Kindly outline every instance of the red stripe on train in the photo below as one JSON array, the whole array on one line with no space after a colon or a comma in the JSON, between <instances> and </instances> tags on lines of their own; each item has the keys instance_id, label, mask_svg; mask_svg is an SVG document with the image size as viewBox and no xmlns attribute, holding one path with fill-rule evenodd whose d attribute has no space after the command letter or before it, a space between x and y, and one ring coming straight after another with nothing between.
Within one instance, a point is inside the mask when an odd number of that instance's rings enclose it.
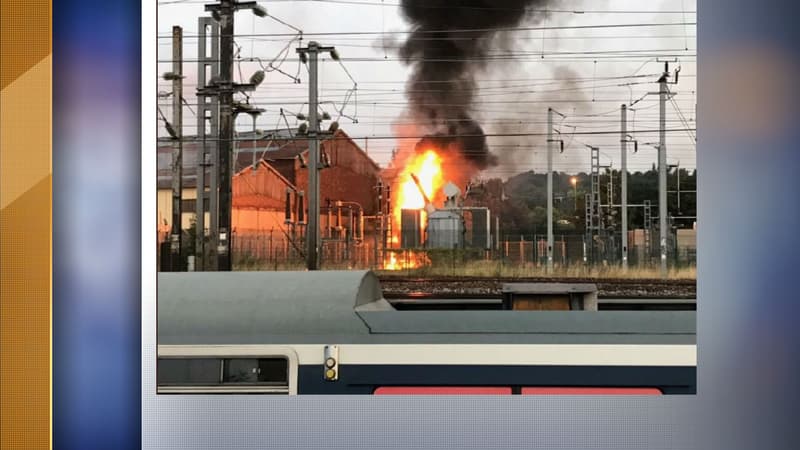
<instances>
[{"instance_id":1,"label":"red stripe on train","mask_svg":"<svg viewBox=\"0 0 800 450\"><path fill-rule=\"evenodd\" d=\"M373 395L511 395L512 391L510 387L452 387L448 386L436 387L407 387L393 386L391 387L380 387L375 390Z\"/></svg>"},{"instance_id":2,"label":"red stripe on train","mask_svg":"<svg viewBox=\"0 0 800 450\"><path fill-rule=\"evenodd\" d=\"M611 388L589 387L526 387L521 389L521 395L662 395L662 392L656 388Z\"/></svg>"},{"instance_id":3,"label":"red stripe on train","mask_svg":"<svg viewBox=\"0 0 800 450\"><path fill-rule=\"evenodd\" d=\"M486 387L442 386L392 386L390 387L379 387L374 391L374 395L511 395L513 390L509 387ZM612 388L598 387L525 387L521 389L521 395L649 395L663 395L658 388L632 388L616 387Z\"/></svg>"}]
</instances>

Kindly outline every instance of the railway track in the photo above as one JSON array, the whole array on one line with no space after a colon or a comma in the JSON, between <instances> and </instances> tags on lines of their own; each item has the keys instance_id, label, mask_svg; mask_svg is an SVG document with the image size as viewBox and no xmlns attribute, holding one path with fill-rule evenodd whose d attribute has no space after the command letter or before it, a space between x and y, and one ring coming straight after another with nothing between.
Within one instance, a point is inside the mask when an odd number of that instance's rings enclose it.
<instances>
[{"instance_id":1,"label":"railway track","mask_svg":"<svg viewBox=\"0 0 800 450\"><path fill-rule=\"evenodd\" d=\"M473 296L500 296L503 283L514 283L548 282L591 283L598 287L599 298L618 299L672 299L683 300L696 298L696 280L629 279L613 278L603 279L581 278L548 278L544 277L526 278L510 278L440 277L429 278L383 275L379 277L384 293L387 297L407 297L411 295L426 295L442 298L452 295L468 298L476 298Z\"/></svg>"},{"instance_id":2,"label":"railway track","mask_svg":"<svg viewBox=\"0 0 800 450\"><path fill-rule=\"evenodd\" d=\"M437 294L415 293L405 294L387 292L383 295L397 310L502 310L502 296L498 294L474 294L470 295L458 294ZM598 310L605 310L696 310L696 300L692 298L617 298L599 297L598 302Z\"/></svg>"},{"instance_id":3,"label":"railway track","mask_svg":"<svg viewBox=\"0 0 800 450\"><path fill-rule=\"evenodd\" d=\"M696 280L682 279L661 279L657 278L653 279L643 278L599 278L561 277L481 277L447 276L427 277L413 276L391 275L382 274L378 276L381 283L410 282L490 282L501 283L524 282L560 282L583 283L614 284L654 284L675 285L696 286Z\"/></svg>"}]
</instances>

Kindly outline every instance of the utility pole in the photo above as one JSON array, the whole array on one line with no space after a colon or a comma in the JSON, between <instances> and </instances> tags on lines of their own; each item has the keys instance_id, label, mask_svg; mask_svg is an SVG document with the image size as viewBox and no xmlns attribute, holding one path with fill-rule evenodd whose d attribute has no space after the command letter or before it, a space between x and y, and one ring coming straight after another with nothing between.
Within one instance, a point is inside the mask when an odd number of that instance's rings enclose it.
<instances>
[{"instance_id":1,"label":"utility pole","mask_svg":"<svg viewBox=\"0 0 800 450\"><path fill-rule=\"evenodd\" d=\"M547 269L548 273L552 272L553 266L553 185L552 175L553 143L553 112L552 108L548 108L548 112L547 161Z\"/></svg>"},{"instance_id":2,"label":"utility pole","mask_svg":"<svg viewBox=\"0 0 800 450\"><path fill-rule=\"evenodd\" d=\"M627 104L621 104L621 135L620 139L621 145L621 232L622 264L623 270L627 270L628 266L628 206L627 183L627 144L628 140L627 131Z\"/></svg>"},{"instance_id":3,"label":"utility pole","mask_svg":"<svg viewBox=\"0 0 800 450\"><path fill-rule=\"evenodd\" d=\"M219 128L217 149L216 170L218 190L218 206L217 235L211 238L217 241L216 249L217 271L230 271L232 262L231 253L231 221L232 191L231 187L232 169L232 145L234 137L234 113L233 96L234 92L251 91L263 80L263 71L260 75L260 79L255 80L255 74L247 84L236 84L233 80L234 28L234 13L241 9L251 9L256 16L263 17L268 13L254 1L242 2L234 0L220 0L219 3L206 5L205 10L211 12L213 17L220 25L220 68L218 82L211 86L198 88L198 95L216 95L219 100ZM213 200L214 191L211 195Z\"/></svg>"},{"instance_id":4,"label":"utility pole","mask_svg":"<svg viewBox=\"0 0 800 450\"><path fill-rule=\"evenodd\" d=\"M681 213L681 202L680 204L681 199L680 178L680 162L678 162L676 166L677 198L677 209L680 216Z\"/></svg>"},{"instance_id":5,"label":"utility pole","mask_svg":"<svg viewBox=\"0 0 800 450\"><path fill-rule=\"evenodd\" d=\"M659 130L659 143L657 148L658 154L659 188L659 222L660 234L659 238L660 256L660 269L662 278L666 278L668 274L667 261L667 253L668 227L667 216L668 212L667 197L666 137L666 102L672 95L668 88L668 84L677 84L680 67L675 71L674 81L668 82L670 77L669 68L669 62L665 61L664 71L658 80L659 86L659 92L649 92L645 95L659 94L660 117ZM640 99L630 105L632 106L642 99Z\"/></svg>"},{"instance_id":6,"label":"utility pole","mask_svg":"<svg viewBox=\"0 0 800 450\"><path fill-rule=\"evenodd\" d=\"M666 278L668 274L667 265L667 226L667 190L666 135L665 127L666 123L666 103L669 93L667 83L669 76L669 63L665 61L665 70L658 82L659 82L660 115L659 134L658 160L659 178L659 229L660 235L659 239L660 253L660 272L662 278Z\"/></svg>"},{"instance_id":7,"label":"utility pole","mask_svg":"<svg viewBox=\"0 0 800 450\"><path fill-rule=\"evenodd\" d=\"M183 137L182 128L182 67L183 63L182 56L182 27L174 26L172 32L172 71L167 78L172 80L172 105L173 113L172 124L176 134L173 141L172 164L172 218L170 251L171 257L170 265L172 271L180 271L182 266L181 257L182 211L182 143Z\"/></svg>"},{"instance_id":8,"label":"utility pole","mask_svg":"<svg viewBox=\"0 0 800 450\"><path fill-rule=\"evenodd\" d=\"M216 167L216 145L209 146L206 140L208 136L217 136L219 119L218 99L214 96L198 96L197 121L197 131L199 142L196 165L196 191L195 224L196 228L195 245L195 271L217 270L216 260L212 258L215 251L216 224L218 215L217 208L216 171L212 169L209 174L209 192L206 192L206 172L209 166ZM219 76L219 25L212 17L199 17L198 22L198 55L197 78L198 87L207 87L210 81ZM205 223L206 199L208 199L209 223L209 234L212 238L212 251L207 251L205 239ZM210 48L207 46L210 37Z\"/></svg>"},{"instance_id":9,"label":"utility pole","mask_svg":"<svg viewBox=\"0 0 800 450\"><path fill-rule=\"evenodd\" d=\"M230 241L232 192L231 187L231 156L234 127L233 112L233 92L232 85L233 81L234 25L234 0L221 0L219 4L220 28L220 85L219 98L220 118L217 167L219 192L218 197L219 214L218 219L217 265L218 271L231 271Z\"/></svg>"},{"instance_id":10,"label":"utility pole","mask_svg":"<svg viewBox=\"0 0 800 450\"><path fill-rule=\"evenodd\" d=\"M553 114L559 114L562 118L564 115L556 111L552 108L548 108L547 158L547 269L548 273L552 273L553 267L553 249L554 245L553 228L553 144L560 140L555 140L553 136L554 131L553 124Z\"/></svg>"},{"instance_id":11,"label":"utility pole","mask_svg":"<svg viewBox=\"0 0 800 450\"><path fill-rule=\"evenodd\" d=\"M308 63L309 73L309 100L308 123L309 150L308 171L308 187L309 195L308 226L306 234L306 262L308 270L320 270L320 226L319 222L320 204L320 172L321 167L320 160L318 102L318 56L320 52L331 52L333 59L338 59L334 47L323 47L314 41L310 41L307 47L296 49L302 61Z\"/></svg>"}]
</instances>

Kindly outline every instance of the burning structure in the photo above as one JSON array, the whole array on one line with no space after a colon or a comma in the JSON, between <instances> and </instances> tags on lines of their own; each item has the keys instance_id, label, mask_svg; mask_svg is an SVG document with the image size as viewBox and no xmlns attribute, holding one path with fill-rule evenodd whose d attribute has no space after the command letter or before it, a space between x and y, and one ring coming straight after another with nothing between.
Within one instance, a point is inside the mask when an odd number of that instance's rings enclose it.
<instances>
[{"instance_id":1,"label":"burning structure","mask_svg":"<svg viewBox=\"0 0 800 450\"><path fill-rule=\"evenodd\" d=\"M390 218L396 226L389 229L389 247L408 249L461 249L470 248L488 250L492 247L492 234L497 232L497 227L491 227L491 213L487 207L469 207L464 205L463 195L457 184L465 186L475 172L463 168L470 167L458 153L430 146L428 139L419 142L425 147L410 154L404 164L391 175L394 197L390 199L391 213ZM393 252L388 252L383 266L387 269L414 268L428 263L424 253L414 255L404 254L399 261Z\"/></svg>"},{"instance_id":2,"label":"burning structure","mask_svg":"<svg viewBox=\"0 0 800 450\"><path fill-rule=\"evenodd\" d=\"M451 182L447 182L441 191L445 201L438 207L429 200L422 183L411 173L411 177L425 201L424 208L398 207L400 230L400 248L457 249L470 248L488 250L492 247L491 233L498 231L491 224L491 212L487 206L465 206L461 190Z\"/></svg>"},{"instance_id":3,"label":"burning structure","mask_svg":"<svg viewBox=\"0 0 800 450\"><path fill-rule=\"evenodd\" d=\"M491 50L509 47L508 37L502 31L516 26L526 19L539 20L544 16L535 9L547 4L548 0L466 0L455 5L447 0L403 0L400 5L403 16L413 27L400 50L400 57L413 69L405 89L410 106L405 114L415 126L398 127L399 134L423 135L418 142L400 149L387 179L392 179L391 217L401 230L389 232L391 246L439 248L468 247L489 248L497 227L491 227L491 216L487 207L465 208L451 187L446 193L444 185L465 186L481 171L498 164L498 156L490 151L484 130L472 114L473 103L477 88L476 75L496 56ZM420 261L403 262L400 267L416 267ZM391 269L396 261L389 261L386 265ZM473 237L464 238L472 230Z\"/></svg>"}]
</instances>

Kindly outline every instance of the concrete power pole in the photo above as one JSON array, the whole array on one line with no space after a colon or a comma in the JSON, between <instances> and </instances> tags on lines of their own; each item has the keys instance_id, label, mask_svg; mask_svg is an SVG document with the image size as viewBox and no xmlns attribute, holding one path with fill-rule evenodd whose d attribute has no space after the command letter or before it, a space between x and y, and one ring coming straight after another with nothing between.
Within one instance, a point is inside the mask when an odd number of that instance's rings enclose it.
<instances>
[{"instance_id":1,"label":"concrete power pole","mask_svg":"<svg viewBox=\"0 0 800 450\"><path fill-rule=\"evenodd\" d=\"M660 253L660 273L662 278L666 278L668 274L667 263L667 238L668 234L667 209L667 186L666 127L666 103L669 93L667 83L669 75L669 63L665 63L665 70L659 81L660 116L659 131L658 163L659 177L659 229L660 235L659 239Z\"/></svg>"},{"instance_id":2,"label":"concrete power pole","mask_svg":"<svg viewBox=\"0 0 800 450\"><path fill-rule=\"evenodd\" d=\"M627 131L627 106L624 104L621 105L621 198L621 230L622 266L625 271L628 266L628 205L627 182L627 144L628 140Z\"/></svg>"},{"instance_id":3,"label":"concrete power pole","mask_svg":"<svg viewBox=\"0 0 800 450\"><path fill-rule=\"evenodd\" d=\"M206 140L208 136L218 136L218 99L214 96L198 96L197 121L197 132L199 139L196 170L196 210L195 271L216 270L216 260L211 258L212 252L205 250L205 223L206 199L208 199L210 225L209 223L210 236L216 236L217 203L216 178L215 170L210 170L210 190L206 193L206 171L209 166L215 167L216 155L216 145L209 146ZM219 74L219 25L212 17L199 17L198 22L198 53L197 82L199 87L204 87ZM210 36L210 49L206 47Z\"/></svg>"},{"instance_id":4,"label":"concrete power pole","mask_svg":"<svg viewBox=\"0 0 800 450\"><path fill-rule=\"evenodd\" d=\"M309 100L308 123L309 148L308 169L308 190L309 194L308 225L306 236L306 262L308 270L320 270L320 226L319 222L320 204L320 172L321 167L319 141L318 92L318 56L320 52L330 52L334 54L334 47L321 47L316 41L311 41L306 48L300 48L296 50L302 60L308 63L309 71Z\"/></svg>"},{"instance_id":5,"label":"concrete power pole","mask_svg":"<svg viewBox=\"0 0 800 450\"><path fill-rule=\"evenodd\" d=\"M309 226L307 236L307 269L317 271L320 267L319 255L320 235L319 211L320 207L320 184L319 180L320 172L320 156L318 134L319 129L318 110L318 43L311 41L308 46L309 60L309 135L311 139L309 143L308 188L310 194L309 201Z\"/></svg>"},{"instance_id":6,"label":"concrete power pole","mask_svg":"<svg viewBox=\"0 0 800 450\"><path fill-rule=\"evenodd\" d=\"M218 271L231 271L231 257L230 253L231 245L231 203L232 199L231 184L231 158L234 127L233 108L233 71L234 35L234 0L220 0L218 12L220 17L220 83L219 100L220 116L217 167L219 193L218 198L219 213L218 218L217 265Z\"/></svg>"},{"instance_id":7,"label":"concrete power pole","mask_svg":"<svg viewBox=\"0 0 800 450\"><path fill-rule=\"evenodd\" d=\"M596 239L601 236L602 229L603 229L600 175L600 151L599 147L587 145L590 150L591 171L590 173L591 191L589 202L586 203L590 205L590 219L588 222L590 231L591 259L593 265L599 260L596 249L597 245Z\"/></svg>"},{"instance_id":8,"label":"concrete power pole","mask_svg":"<svg viewBox=\"0 0 800 450\"><path fill-rule=\"evenodd\" d=\"M553 108L548 109L547 161L547 270L550 274L553 269L553 247L554 243L553 232L553 176L552 171L553 149Z\"/></svg>"},{"instance_id":9,"label":"concrete power pole","mask_svg":"<svg viewBox=\"0 0 800 450\"><path fill-rule=\"evenodd\" d=\"M170 265L172 271L180 271L182 266L181 255L182 213L182 150L183 130L182 121L182 89L183 81L182 68L183 64L182 51L182 27L174 26L172 32L172 71L167 78L172 79L172 105L173 113L172 124L176 134L173 141L172 164L172 218L170 242Z\"/></svg>"},{"instance_id":10,"label":"concrete power pole","mask_svg":"<svg viewBox=\"0 0 800 450\"><path fill-rule=\"evenodd\" d=\"M230 271L232 264L231 250L232 234L231 224L232 202L232 146L234 138L234 113L233 94L236 92L252 90L263 80L263 72L259 80L244 84L234 83L233 74L234 34L234 12L243 9L251 9L256 16L263 17L268 13L254 1L241 2L234 0L220 0L219 3L205 5L205 10L210 12L220 25L220 58L220 62L218 82L208 88L199 86L198 93L205 95L215 95L219 100L219 128L217 149L216 170L218 190L218 215L216 236L211 237L216 240L217 271ZM214 198L214 186L210 197Z\"/></svg>"},{"instance_id":11,"label":"concrete power pole","mask_svg":"<svg viewBox=\"0 0 800 450\"><path fill-rule=\"evenodd\" d=\"M548 109L547 155L547 271L552 274L553 266L553 250L554 246L553 227L553 145L557 142L561 142L563 151L563 141L554 139L553 135L554 131L553 120L553 114L557 114L563 118L566 116L549 107Z\"/></svg>"}]
</instances>

